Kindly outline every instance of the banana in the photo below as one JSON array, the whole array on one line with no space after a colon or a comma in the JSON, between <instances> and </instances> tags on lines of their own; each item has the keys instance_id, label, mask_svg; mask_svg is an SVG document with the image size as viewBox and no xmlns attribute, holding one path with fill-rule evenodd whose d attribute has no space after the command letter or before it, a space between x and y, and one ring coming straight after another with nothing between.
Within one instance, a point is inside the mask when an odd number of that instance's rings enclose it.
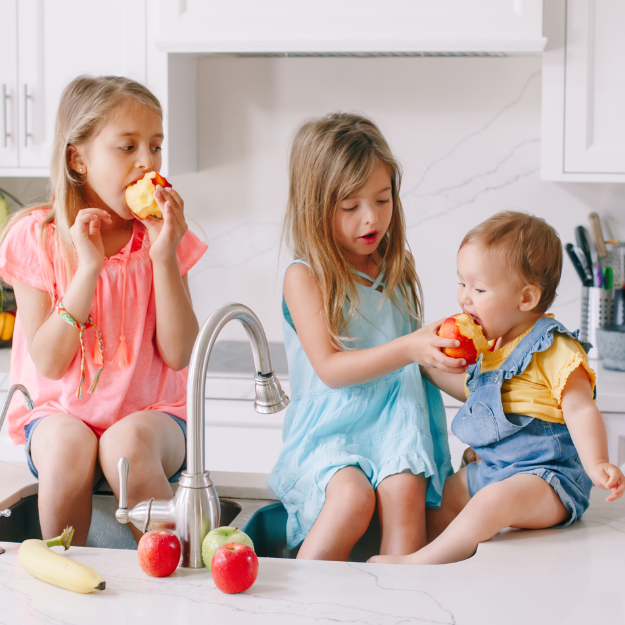
<instances>
[{"instance_id":1,"label":"banana","mask_svg":"<svg viewBox=\"0 0 625 625\"><path fill-rule=\"evenodd\" d=\"M18 559L28 572L45 582L79 593L90 593L96 590L105 590L106 583L96 571L85 565L72 560L49 549L53 546L63 546L65 550L69 549L74 530L71 526L66 528L61 536L47 540L28 539L23 542L18 551Z\"/></svg>"}]
</instances>

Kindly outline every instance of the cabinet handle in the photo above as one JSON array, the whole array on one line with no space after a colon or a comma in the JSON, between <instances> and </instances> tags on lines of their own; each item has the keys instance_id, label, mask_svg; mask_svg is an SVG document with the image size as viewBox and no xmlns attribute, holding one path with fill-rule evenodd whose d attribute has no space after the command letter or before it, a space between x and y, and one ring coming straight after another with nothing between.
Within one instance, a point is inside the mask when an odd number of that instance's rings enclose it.
<instances>
[{"instance_id":1,"label":"cabinet handle","mask_svg":"<svg viewBox=\"0 0 625 625\"><path fill-rule=\"evenodd\" d=\"M4 135L3 144L5 148L8 146L8 138L12 136L8 131L7 112L7 101L12 97L7 94L7 85L3 83L3 94L2 98L3 110L3 125Z\"/></svg>"},{"instance_id":2,"label":"cabinet handle","mask_svg":"<svg viewBox=\"0 0 625 625\"><path fill-rule=\"evenodd\" d=\"M24 87L24 147L28 147L28 137L33 137L33 135L28 132L28 108L27 103L29 99L33 100L33 96L28 94L28 86L25 82Z\"/></svg>"}]
</instances>

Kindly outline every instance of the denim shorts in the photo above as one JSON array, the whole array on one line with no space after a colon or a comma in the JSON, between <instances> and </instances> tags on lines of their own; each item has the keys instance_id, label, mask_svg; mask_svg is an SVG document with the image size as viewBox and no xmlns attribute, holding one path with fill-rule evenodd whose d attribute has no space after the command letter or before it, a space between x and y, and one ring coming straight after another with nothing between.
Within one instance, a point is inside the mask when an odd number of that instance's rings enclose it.
<instances>
[{"instance_id":1,"label":"denim shorts","mask_svg":"<svg viewBox=\"0 0 625 625\"><path fill-rule=\"evenodd\" d=\"M34 477L38 479L38 472L32 460L31 451L32 436L34 431L37 426L45 417L41 417L30 422L24 427L25 439L25 450L27 462L29 468ZM186 467L186 438L187 434L185 421L169 413L165 413L177 422L182 430L185 440L185 457L179 470L169 479L169 483L177 483ZM106 478L102 477L96 484L93 489L94 493L98 491L102 485L106 482Z\"/></svg>"},{"instance_id":2,"label":"denim shorts","mask_svg":"<svg viewBox=\"0 0 625 625\"><path fill-rule=\"evenodd\" d=\"M552 527L557 528L563 528L573 523L579 519L588 507L588 495L592 484L580 464L581 472L581 479L572 480L568 470L561 471L545 467L535 467L519 471L514 474L525 474L536 475L544 480L553 488L565 507L572 515L562 523ZM470 462L466 467L466 476L469 493L472 497L485 486L496 481L490 476L486 478L484 471L480 471L481 462ZM582 485L578 484L581 480Z\"/></svg>"}]
</instances>

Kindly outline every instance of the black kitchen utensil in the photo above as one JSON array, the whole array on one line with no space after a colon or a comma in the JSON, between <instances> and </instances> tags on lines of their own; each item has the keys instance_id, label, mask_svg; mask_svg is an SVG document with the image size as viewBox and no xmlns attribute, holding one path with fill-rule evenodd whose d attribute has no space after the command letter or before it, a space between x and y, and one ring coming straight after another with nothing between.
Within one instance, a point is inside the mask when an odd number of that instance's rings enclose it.
<instances>
[{"instance_id":1,"label":"black kitchen utensil","mask_svg":"<svg viewBox=\"0 0 625 625\"><path fill-rule=\"evenodd\" d=\"M590 271L591 276L592 278L592 266L593 268L591 249L588 234L584 226L580 226L576 227L575 232L577 245L581 250L586 260L587 265Z\"/></svg>"},{"instance_id":2,"label":"black kitchen utensil","mask_svg":"<svg viewBox=\"0 0 625 625\"><path fill-rule=\"evenodd\" d=\"M565 247L567 253L584 287L585 286L592 286L593 282L592 275L588 275L581 260L576 251L575 247L571 243L567 243ZM581 250L579 253L582 254Z\"/></svg>"}]
</instances>

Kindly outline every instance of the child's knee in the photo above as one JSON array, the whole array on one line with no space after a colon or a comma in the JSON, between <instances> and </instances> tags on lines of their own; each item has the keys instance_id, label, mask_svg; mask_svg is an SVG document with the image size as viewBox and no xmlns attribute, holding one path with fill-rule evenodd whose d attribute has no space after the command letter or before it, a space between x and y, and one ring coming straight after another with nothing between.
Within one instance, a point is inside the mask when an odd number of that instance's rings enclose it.
<instances>
[{"instance_id":1,"label":"child's knee","mask_svg":"<svg viewBox=\"0 0 625 625\"><path fill-rule=\"evenodd\" d=\"M97 456L98 444L96 436L91 429L78 419L69 415L54 415L53 417L49 417L36 428L31 447L31 452L36 468L40 471L52 470L56 467L65 471L67 470L68 459L71 459L72 473L85 469L93 465Z\"/></svg>"},{"instance_id":2,"label":"child's knee","mask_svg":"<svg viewBox=\"0 0 625 625\"><path fill-rule=\"evenodd\" d=\"M332 506L340 507L344 513L357 519L362 519L369 523L374 513L376 504L376 498L374 490L368 483L358 482L352 482L343 485L340 492L335 494L331 501Z\"/></svg>"},{"instance_id":3,"label":"child's knee","mask_svg":"<svg viewBox=\"0 0 625 625\"><path fill-rule=\"evenodd\" d=\"M144 458L146 451L153 448L154 431L143 422L127 418L120 421L104 432L100 440L100 456L107 459L113 458L116 463L119 457L126 456L130 461L135 454Z\"/></svg>"}]
</instances>

